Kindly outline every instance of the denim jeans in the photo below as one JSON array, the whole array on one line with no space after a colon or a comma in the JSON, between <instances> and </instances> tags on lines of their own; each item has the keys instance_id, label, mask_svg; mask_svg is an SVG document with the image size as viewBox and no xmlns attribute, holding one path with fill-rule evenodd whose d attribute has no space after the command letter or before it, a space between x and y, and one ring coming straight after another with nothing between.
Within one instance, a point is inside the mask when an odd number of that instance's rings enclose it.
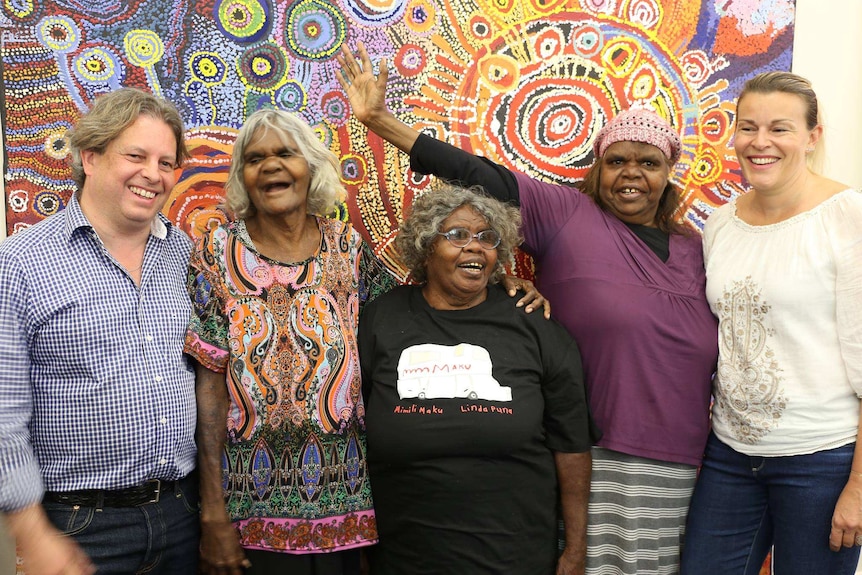
<instances>
[{"instance_id":1,"label":"denim jeans","mask_svg":"<svg viewBox=\"0 0 862 575\"><path fill-rule=\"evenodd\" d=\"M756 575L772 545L774 570L777 575L854 574L859 556L859 547L843 548L838 552L830 551L828 543L834 507L849 477L855 443L807 455L780 457L751 457L735 451L710 434L703 464L695 487L688 518L681 570L682 575Z\"/></svg>"},{"instance_id":2,"label":"denim jeans","mask_svg":"<svg viewBox=\"0 0 862 575\"><path fill-rule=\"evenodd\" d=\"M135 507L113 508L101 508L74 506L51 502L42 503L49 518L58 529L74 538L95 564L99 575L108 574L193 575L197 573L199 546L199 522L196 474L191 476L179 482L173 492L163 493L159 502Z\"/></svg>"}]
</instances>

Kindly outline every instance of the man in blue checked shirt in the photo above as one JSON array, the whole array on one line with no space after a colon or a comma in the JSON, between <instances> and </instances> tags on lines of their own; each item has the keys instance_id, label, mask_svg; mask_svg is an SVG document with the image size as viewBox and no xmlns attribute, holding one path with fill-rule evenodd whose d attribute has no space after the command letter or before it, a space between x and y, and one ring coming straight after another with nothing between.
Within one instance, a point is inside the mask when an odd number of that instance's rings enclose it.
<instances>
[{"instance_id":1,"label":"man in blue checked shirt","mask_svg":"<svg viewBox=\"0 0 862 575\"><path fill-rule=\"evenodd\" d=\"M136 89L122 89L99 97L69 135L77 192L63 211L0 243L0 511L5 512L28 574L114 573L195 574L199 534L194 435L196 419L193 371L181 353L191 308L184 282L192 243L160 213L176 181L177 168L187 156L182 120L172 104Z\"/></svg>"}]
</instances>

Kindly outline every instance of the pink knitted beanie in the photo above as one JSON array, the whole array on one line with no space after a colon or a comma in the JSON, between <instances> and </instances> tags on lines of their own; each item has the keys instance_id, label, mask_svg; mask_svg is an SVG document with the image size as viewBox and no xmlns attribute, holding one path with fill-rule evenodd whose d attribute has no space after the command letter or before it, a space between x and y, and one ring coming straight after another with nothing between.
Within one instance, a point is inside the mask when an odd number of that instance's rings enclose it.
<instances>
[{"instance_id":1,"label":"pink knitted beanie","mask_svg":"<svg viewBox=\"0 0 862 575\"><path fill-rule=\"evenodd\" d=\"M640 142L652 145L661 150L670 161L672 167L679 160L681 149L681 141L677 132L663 119L654 112L644 108L631 108L621 112L601 129L593 144L595 158L600 158L611 144L622 141Z\"/></svg>"}]
</instances>

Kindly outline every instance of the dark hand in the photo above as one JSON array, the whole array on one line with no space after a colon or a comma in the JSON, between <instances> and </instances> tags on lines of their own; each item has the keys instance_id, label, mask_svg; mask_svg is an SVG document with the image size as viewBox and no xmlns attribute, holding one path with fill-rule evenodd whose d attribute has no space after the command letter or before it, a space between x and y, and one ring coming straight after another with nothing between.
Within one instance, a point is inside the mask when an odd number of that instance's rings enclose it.
<instances>
[{"instance_id":1,"label":"dark hand","mask_svg":"<svg viewBox=\"0 0 862 575\"><path fill-rule=\"evenodd\" d=\"M570 553L565 550L558 560L557 567L555 575L584 575L585 571L585 557L581 554Z\"/></svg>"},{"instance_id":2,"label":"dark hand","mask_svg":"<svg viewBox=\"0 0 862 575\"><path fill-rule=\"evenodd\" d=\"M360 42L357 49L359 60L357 60L348 48L346 43L342 45L341 53L335 57L341 67L341 73L336 75L339 82L347 96L355 117L365 125L375 117L386 113L385 92L388 79L388 65L385 59L380 60L378 76L374 76L372 63L364 45Z\"/></svg>"},{"instance_id":3,"label":"dark hand","mask_svg":"<svg viewBox=\"0 0 862 575\"><path fill-rule=\"evenodd\" d=\"M526 306L525 311L530 313L541 306L544 310L543 314L546 319L551 318L551 303L539 292L531 281L509 275L503 275L501 282L510 297L515 297L518 291L522 291L525 295L517 301L516 307L521 307Z\"/></svg>"},{"instance_id":4,"label":"dark hand","mask_svg":"<svg viewBox=\"0 0 862 575\"><path fill-rule=\"evenodd\" d=\"M206 574L219 575L242 575L245 569L251 567L250 561L246 558L243 550L239 543L237 534L230 521L219 521L210 523L202 524L200 550L200 564L199 571Z\"/></svg>"}]
</instances>

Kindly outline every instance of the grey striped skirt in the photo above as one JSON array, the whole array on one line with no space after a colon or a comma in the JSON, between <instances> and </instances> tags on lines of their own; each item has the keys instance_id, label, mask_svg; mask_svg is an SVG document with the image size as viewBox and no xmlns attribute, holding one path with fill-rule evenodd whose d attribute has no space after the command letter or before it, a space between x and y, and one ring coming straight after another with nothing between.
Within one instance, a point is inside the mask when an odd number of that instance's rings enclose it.
<instances>
[{"instance_id":1,"label":"grey striped skirt","mask_svg":"<svg viewBox=\"0 0 862 575\"><path fill-rule=\"evenodd\" d=\"M679 561L689 503L695 483L697 467L691 465L671 463L628 455L596 447L592 451L592 471L588 521L586 573L590 575L672 575L679 572Z\"/></svg>"}]
</instances>

